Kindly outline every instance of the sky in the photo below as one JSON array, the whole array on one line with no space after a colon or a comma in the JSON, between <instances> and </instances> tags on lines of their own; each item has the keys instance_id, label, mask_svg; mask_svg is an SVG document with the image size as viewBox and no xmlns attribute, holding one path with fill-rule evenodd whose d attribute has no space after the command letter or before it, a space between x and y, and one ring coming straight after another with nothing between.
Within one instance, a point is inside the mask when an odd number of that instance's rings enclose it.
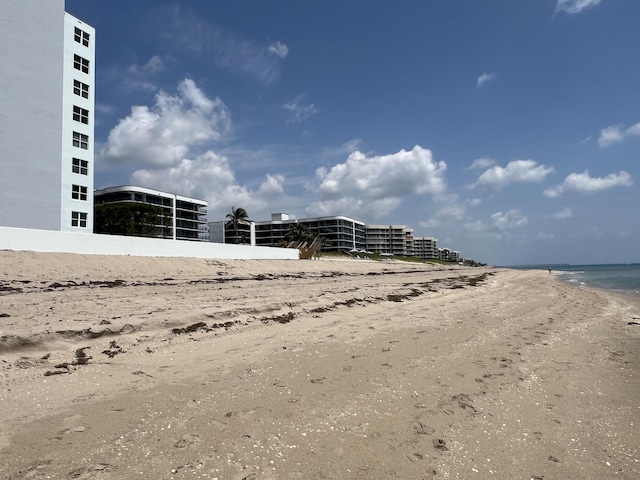
<instances>
[{"instance_id":1,"label":"sky","mask_svg":"<svg viewBox=\"0 0 640 480\"><path fill-rule=\"evenodd\" d=\"M415 236L437 237L439 246L459 251L462 257L496 265L639 262L640 216L640 55L639 0L405 0L401 1L195 0L66 0L66 10L96 28L95 186L136 185L207 200L209 221L223 220L232 207L243 207L254 221L270 220L272 213L287 213L299 218L342 215L377 225L407 225Z\"/></svg>"}]
</instances>

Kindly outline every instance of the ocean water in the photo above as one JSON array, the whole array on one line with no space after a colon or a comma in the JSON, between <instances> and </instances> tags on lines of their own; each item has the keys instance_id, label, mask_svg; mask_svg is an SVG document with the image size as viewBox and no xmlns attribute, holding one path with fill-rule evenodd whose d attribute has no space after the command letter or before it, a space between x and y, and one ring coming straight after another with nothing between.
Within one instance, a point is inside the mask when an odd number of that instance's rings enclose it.
<instances>
[{"instance_id":1,"label":"ocean water","mask_svg":"<svg viewBox=\"0 0 640 480\"><path fill-rule=\"evenodd\" d=\"M615 291L622 293L640 296L640 264L613 264L591 265L572 265L564 267L557 267L553 268L552 273L556 275L562 280L574 285L598 288Z\"/></svg>"}]
</instances>

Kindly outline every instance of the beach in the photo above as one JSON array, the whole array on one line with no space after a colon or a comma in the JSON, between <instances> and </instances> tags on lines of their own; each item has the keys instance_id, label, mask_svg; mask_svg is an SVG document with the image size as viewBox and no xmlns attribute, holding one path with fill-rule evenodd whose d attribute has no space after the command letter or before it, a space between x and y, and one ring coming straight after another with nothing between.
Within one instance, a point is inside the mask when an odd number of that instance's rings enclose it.
<instances>
[{"instance_id":1,"label":"beach","mask_svg":"<svg viewBox=\"0 0 640 480\"><path fill-rule=\"evenodd\" d=\"M568 285L546 272L433 265L418 263L322 258L318 260L216 260L34 253L0 251L0 478L5 479L358 479L640 479L640 298Z\"/></svg>"}]
</instances>

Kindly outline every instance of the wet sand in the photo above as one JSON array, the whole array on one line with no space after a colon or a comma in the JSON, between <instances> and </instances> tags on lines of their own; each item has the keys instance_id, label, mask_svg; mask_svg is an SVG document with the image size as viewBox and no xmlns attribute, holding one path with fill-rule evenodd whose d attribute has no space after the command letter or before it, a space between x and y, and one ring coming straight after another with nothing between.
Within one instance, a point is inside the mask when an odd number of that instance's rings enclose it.
<instances>
[{"instance_id":1,"label":"wet sand","mask_svg":"<svg viewBox=\"0 0 640 480\"><path fill-rule=\"evenodd\" d=\"M0 478L153 479L447 479L587 479L640 477L640 324L640 299L565 285L546 272L450 267L358 260L280 261L229 261L0 252Z\"/></svg>"}]
</instances>

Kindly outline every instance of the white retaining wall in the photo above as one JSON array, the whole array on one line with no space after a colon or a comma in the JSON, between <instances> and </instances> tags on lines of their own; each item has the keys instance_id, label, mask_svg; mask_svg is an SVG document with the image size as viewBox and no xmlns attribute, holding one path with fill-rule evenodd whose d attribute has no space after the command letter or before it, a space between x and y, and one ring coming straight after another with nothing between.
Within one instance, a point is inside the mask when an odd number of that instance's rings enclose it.
<instances>
[{"instance_id":1,"label":"white retaining wall","mask_svg":"<svg viewBox=\"0 0 640 480\"><path fill-rule=\"evenodd\" d=\"M207 242L106 235L52 231L6 227L0 227L0 250L73 253L80 254L125 255L155 257L182 257L228 259L298 259L299 251L295 249L241 245L232 245Z\"/></svg>"}]
</instances>

